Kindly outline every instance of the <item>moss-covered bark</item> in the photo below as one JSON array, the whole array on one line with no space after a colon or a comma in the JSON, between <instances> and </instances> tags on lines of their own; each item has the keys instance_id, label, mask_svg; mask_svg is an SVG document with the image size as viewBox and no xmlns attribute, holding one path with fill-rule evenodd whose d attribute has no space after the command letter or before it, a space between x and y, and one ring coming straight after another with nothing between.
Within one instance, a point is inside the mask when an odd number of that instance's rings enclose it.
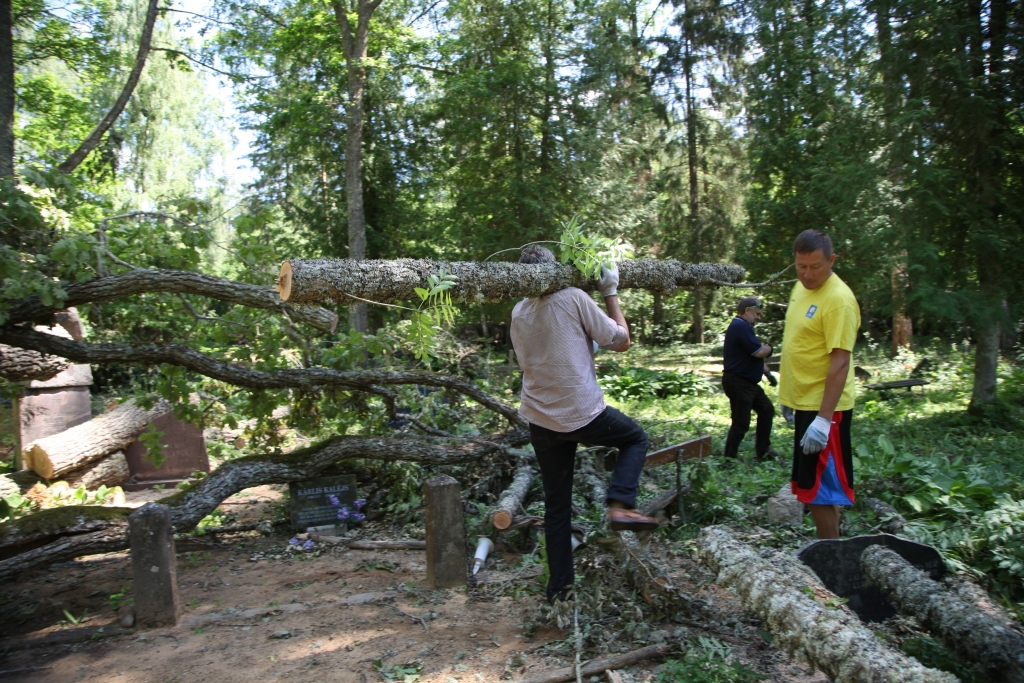
<instances>
[{"instance_id":1,"label":"moss-covered bark","mask_svg":"<svg viewBox=\"0 0 1024 683\"><path fill-rule=\"evenodd\" d=\"M883 590L902 613L917 618L925 628L942 639L951 649L980 667L991 680L1007 683L1024 683L1024 636L1009 628L995 618L967 602L911 565L896 553L883 546L874 546L865 550L861 558L861 563L868 580Z\"/></svg>"},{"instance_id":2,"label":"moss-covered bark","mask_svg":"<svg viewBox=\"0 0 1024 683\"><path fill-rule=\"evenodd\" d=\"M383 303L395 301L419 301L415 288L429 288L427 277L444 271L458 278L457 284L449 291L455 301L481 302L509 300L549 294L571 286L590 291L596 290L597 280L585 276L573 266L558 264L524 264L500 262L446 262L404 259L391 261L336 259L288 260L283 266L277 287L283 300L293 303L320 303L329 301L355 303L360 299ZM741 282L746 272L741 266L709 263L687 264L676 261L628 260L619 263L620 289L637 288L668 294L679 288Z\"/></svg>"},{"instance_id":3,"label":"moss-covered bark","mask_svg":"<svg viewBox=\"0 0 1024 683\"><path fill-rule=\"evenodd\" d=\"M707 527L698 537L697 554L717 575L717 582L735 591L745 608L763 620L779 646L797 655L839 683L953 683L959 680L951 674L924 667L914 659L888 648L848 610L842 607L832 607L817 601L805 592L806 580L803 576L793 576L784 568L761 558L754 549L735 539L722 527Z\"/></svg>"}]
</instances>

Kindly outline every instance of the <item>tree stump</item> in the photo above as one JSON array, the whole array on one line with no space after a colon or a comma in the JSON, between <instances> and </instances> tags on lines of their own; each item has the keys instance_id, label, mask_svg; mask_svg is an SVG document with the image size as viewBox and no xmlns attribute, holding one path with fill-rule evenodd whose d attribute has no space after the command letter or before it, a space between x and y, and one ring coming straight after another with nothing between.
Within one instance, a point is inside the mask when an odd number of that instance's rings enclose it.
<instances>
[{"instance_id":1,"label":"tree stump","mask_svg":"<svg viewBox=\"0 0 1024 683\"><path fill-rule=\"evenodd\" d=\"M178 594L175 549L170 507L148 502L128 516L129 534L133 575L133 589L137 623L140 628L152 628L162 626L176 626L182 611Z\"/></svg>"},{"instance_id":2,"label":"tree stump","mask_svg":"<svg viewBox=\"0 0 1024 683\"><path fill-rule=\"evenodd\" d=\"M460 485L455 479L447 475L439 475L428 480L424 485L424 499L426 507L426 544L427 584L433 588L446 588L465 585L467 581L467 562L466 535Z\"/></svg>"}]
</instances>

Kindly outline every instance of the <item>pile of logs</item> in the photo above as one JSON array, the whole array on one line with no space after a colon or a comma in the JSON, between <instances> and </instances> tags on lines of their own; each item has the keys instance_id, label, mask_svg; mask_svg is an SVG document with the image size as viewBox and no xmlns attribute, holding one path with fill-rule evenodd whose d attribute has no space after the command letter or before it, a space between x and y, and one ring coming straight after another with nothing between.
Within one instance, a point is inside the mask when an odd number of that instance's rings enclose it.
<instances>
[{"instance_id":1,"label":"pile of logs","mask_svg":"<svg viewBox=\"0 0 1024 683\"><path fill-rule=\"evenodd\" d=\"M28 468L46 480L62 479L75 488L82 486L92 491L102 485L110 487L121 485L131 476L123 449L135 440L151 421L171 410L171 405L161 398L149 411L132 399L89 421L56 434L42 438L25 445L23 449L24 462Z\"/></svg>"}]
</instances>

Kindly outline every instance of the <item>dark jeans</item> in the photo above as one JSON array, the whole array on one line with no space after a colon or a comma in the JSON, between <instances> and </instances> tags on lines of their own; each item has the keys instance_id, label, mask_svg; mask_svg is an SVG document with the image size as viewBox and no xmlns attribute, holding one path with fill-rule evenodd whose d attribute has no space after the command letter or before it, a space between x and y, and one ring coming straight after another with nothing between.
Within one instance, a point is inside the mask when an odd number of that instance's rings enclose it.
<instances>
[{"instance_id":1,"label":"dark jeans","mask_svg":"<svg viewBox=\"0 0 1024 683\"><path fill-rule=\"evenodd\" d=\"M758 456L763 456L769 451L772 422L775 415L774 406L759 384L750 381L731 372L724 372L722 386L730 402L732 424L728 433L724 453L726 458L737 458L740 443L749 429L752 409L758 414L755 440L755 451Z\"/></svg>"},{"instance_id":2,"label":"dark jeans","mask_svg":"<svg viewBox=\"0 0 1024 683\"><path fill-rule=\"evenodd\" d=\"M591 446L608 446L618 448L619 454L607 492L607 499L617 501L631 508L635 507L638 481L644 464L648 447L648 437L642 428L615 408L606 407L604 411L586 426L568 433L556 432L530 423L531 440L542 475L545 500L544 524L547 556L550 578L547 587L547 595L549 602L574 584L574 574L571 541L572 485L577 445L581 443Z\"/></svg>"}]
</instances>

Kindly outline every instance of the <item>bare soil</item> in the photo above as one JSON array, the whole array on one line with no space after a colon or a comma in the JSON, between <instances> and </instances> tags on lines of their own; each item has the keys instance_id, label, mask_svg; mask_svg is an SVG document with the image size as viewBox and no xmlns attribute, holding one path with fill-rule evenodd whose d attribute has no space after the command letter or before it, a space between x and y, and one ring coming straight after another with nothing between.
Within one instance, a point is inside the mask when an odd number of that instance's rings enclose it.
<instances>
[{"instance_id":1,"label":"bare soil","mask_svg":"<svg viewBox=\"0 0 1024 683\"><path fill-rule=\"evenodd\" d=\"M288 551L287 536L265 537L253 533L232 535L203 545L190 540L179 543L177 570L184 612L179 626L145 631L122 627L118 622L132 607L113 609L116 596L132 583L128 553L116 553L55 565L3 588L0 623L0 675L5 681L41 683L99 680L109 683L155 683L293 681L362 683L367 681L404 680L397 668L407 664L423 683L514 680L572 664L571 632L548 626L529 628L536 612L536 598L493 598L481 587L431 591L426 585L424 551L365 551L322 545L310 552ZM730 645L735 656L775 682L818 683L828 680L789 660L761 637L728 593L704 583L682 564L671 578L696 593L707 590L732 626L692 624L683 628L689 638L708 635ZM266 519L280 492L271 487L258 487L231 497L222 508L241 522ZM624 682L654 681L660 662L654 661L622 671ZM499 553L489 563L490 571L510 577L521 556ZM680 624L666 623L653 633L662 639L679 632ZM132 496L135 503L163 494L146 492ZM91 635L71 643L51 641ZM609 653L584 652L584 660ZM517 580L538 583L536 576Z\"/></svg>"}]
</instances>

